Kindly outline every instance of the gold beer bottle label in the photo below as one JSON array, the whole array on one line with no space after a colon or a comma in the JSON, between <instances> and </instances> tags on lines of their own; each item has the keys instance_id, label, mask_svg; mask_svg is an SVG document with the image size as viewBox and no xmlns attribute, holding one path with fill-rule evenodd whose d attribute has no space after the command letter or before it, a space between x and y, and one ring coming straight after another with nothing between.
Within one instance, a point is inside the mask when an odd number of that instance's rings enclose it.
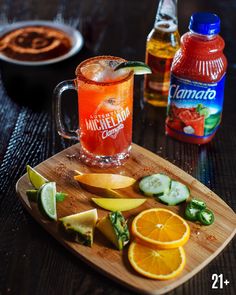
<instances>
[{"instance_id":1,"label":"gold beer bottle label","mask_svg":"<svg viewBox=\"0 0 236 295\"><path fill-rule=\"evenodd\" d=\"M148 75L146 75L145 80L145 89L148 91L159 94L164 95L168 95L169 88L170 82L170 71L173 58L161 58L153 55L149 52L147 52L146 61L148 65L152 68L152 74Z\"/></svg>"}]
</instances>

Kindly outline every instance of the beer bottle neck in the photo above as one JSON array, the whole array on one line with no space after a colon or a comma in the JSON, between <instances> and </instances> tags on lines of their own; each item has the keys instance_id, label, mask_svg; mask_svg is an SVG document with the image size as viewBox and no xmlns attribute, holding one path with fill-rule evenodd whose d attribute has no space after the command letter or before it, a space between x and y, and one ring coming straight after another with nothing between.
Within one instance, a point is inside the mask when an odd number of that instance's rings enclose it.
<instances>
[{"instance_id":1,"label":"beer bottle neck","mask_svg":"<svg viewBox=\"0 0 236 295\"><path fill-rule=\"evenodd\" d=\"M155 28L162 29L166 31L176 31L177 29L178 22L177 19L177 0L160 0L158 7L155 21L154 26Z\"/></svg>"}]
</instances>

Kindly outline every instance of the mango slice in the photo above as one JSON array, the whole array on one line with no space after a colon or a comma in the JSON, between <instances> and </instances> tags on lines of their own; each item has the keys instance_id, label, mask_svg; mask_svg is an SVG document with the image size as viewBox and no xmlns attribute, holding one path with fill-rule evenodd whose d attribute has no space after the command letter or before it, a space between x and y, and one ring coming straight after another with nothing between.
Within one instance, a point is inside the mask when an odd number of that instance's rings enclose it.
<instances>
[{"instance_id":1,"label":"mango slice","mask_svg":"<svg viewBox=\"0 0 236 295\"><path fill-rule=\"evenodd\" d=\"M102 198L92 198L92 201L99 206L104 209L111 211L127 211L135 208L138 207L143 204L146 200L147 199L136 199L132 198L124 199L125 198L120 199Z\"/></svg>"},{"instance_id":2,"label":"mango slice","mask_svg":"<svg viewBox=\"0 0 236 295\"><path fill-rule=\"evenodd\" d=\"M89 173L87 174L78 175L74 176L75 181L76 180L80 183L82 184L91 186L99 188L110 189L118 189L127 187L132 185L137 181L133 178L117 174L109 174Z\"/></svg>"},{"instance_id":3,"label":"mango slice","mask_svg":"<svg viewBox=\"0 0 236 295\"><path fill-rule=\"evenodd\" d=\"M85 184L80 183L81 187L87 191L91 193L102 197L109 198L126 198L127 196L119 192L112 189L108 189L104 188L96 187Z\"/></svg>"}]
</instances>

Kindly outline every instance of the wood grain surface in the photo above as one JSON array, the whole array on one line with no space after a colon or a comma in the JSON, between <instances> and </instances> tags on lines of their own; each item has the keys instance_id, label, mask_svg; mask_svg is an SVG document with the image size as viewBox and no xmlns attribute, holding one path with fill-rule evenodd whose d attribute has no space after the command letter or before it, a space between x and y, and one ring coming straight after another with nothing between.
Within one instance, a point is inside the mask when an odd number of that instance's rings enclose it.
<instances>
[{"instance_id":1,"label":"wood grain surface","mask_svg":"<svg viewBox=\"0 0 236 295\"><path fill-rule=\"evenodd\" d=\"M236 215L228 205L219 197L201 183L185 172L167 161L145 149L133 144L130 158L123 166L109 169L93 169L82 164L79 160L79 143L61 152L38 165L37 170L50 181L55 181L57 185L57 190L67 193L68 197L62 202L57 203L57 214L59 218L94 208L96 205L92 202L91 198L96 196L85 190L73 179L74 170L78 170L82 173L114 173L129 176L138 180L145 176L156 173L164 173L173 179L181 182L188 186L192 197L200 198L206 202L208 208L214 212L215 216L215 221L213 225L209 226L201 226L193 222L189 222L191 233L190 239L184 247L186 251L187 262L183 272L179 277L168 281L160 281L144 278L134 271L129 264L127 257L127 247L122 251L117 251L97 232L95 232L94 244L91 248L66 240L60 229L59 223L50 221L41 214L35 202L29 202L25 191L32 188L26 174L16 183L16 189L24 206L33 217L54 237L62 244L80 258L113 279L138 292L149 294L163 294L177 287L190 278L208 264L212 259L218 255L234 236L236 231ZM149 198L144 204L135 209L124 212L124 216L131 222L133 217L143 210L155 207L163 207L171 210L178 214L183 215L185 205L175 206L167 206L158 202L153 198ZM142 197L139 191L133 187L122 189L123 194L131 198ZM108 213L108 212L98 207L98 215L100 219Z\"/></svg>"},{"instance_id":2,"label":"wood grain surface","mask_svg":"<svg viewBox=\"0 0 236 295\"><path fill-rule=\"evenodd\" d=\"M69 24L81 31L85 39L85 46L77 55L63 62L43 67L26 67L13 65L0 61L0 225L0 294L35 295L75 295L132 295L136 294L102 275L67 251L38 225L23 207L15 191L15 183L25 172L26 163L35 166L73 143L60 138L55 129L52 111L52 91L56 84L63 80L73 78L75 68L82 60L95 55L109 54L123 57L129 60L144 60L146 38L152 27L154 22L158 0L50 0L33 1L13 0L0 0L0 26L16 21L36 19L55 20ZM236 206L236 130L235 125L236 103L235 96L236 74L236 40L235 36L236 18L235 0L220 1L208 0L180 0L178 4L178 21L180 34L186 33L190 15L197 11L213 11L221 17L221 34L226 44L225 51L229 64L227 72L223 117L221 125L214 140L206 146L197 146L175 141L164 135L164 124L167 110L148 106L143 103L143 77L136 77L134 93L133 141L176 165L200 181L224 200L235 212ZM220 255L188 281L167 295L236 295L236 274L235 270L236 260L236 239L234 238ZM76 126L76 94L69 93L63 99L67 125L74 129L73 122ZM222 274L230 283L221 289L212 289L212 274Z\"/></svg>"}]
</instances>

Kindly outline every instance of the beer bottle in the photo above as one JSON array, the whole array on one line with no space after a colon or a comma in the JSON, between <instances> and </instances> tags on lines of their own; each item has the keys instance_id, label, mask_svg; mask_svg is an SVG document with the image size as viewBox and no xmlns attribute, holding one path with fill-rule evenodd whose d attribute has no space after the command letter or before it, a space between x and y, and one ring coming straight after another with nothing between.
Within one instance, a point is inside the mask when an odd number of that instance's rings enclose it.
<instances>
[{"instance_id":1,"label":"beer bottle","mask_svg":"<svg viewBox=\"0 0 236 295\"><path fill-rule=\"evenodd\" d=\"M146 63L152 68L152 74L145 76L144 87L144 100L149 103L155 106L166 106L167 104L168 95L170 80L170 70L172 61L175 54L180 45L180 39L177 24L177 0L160 0L157 11L154 27L149 34L147 38L146 49Z\"/></svg>"}]
</instances>

